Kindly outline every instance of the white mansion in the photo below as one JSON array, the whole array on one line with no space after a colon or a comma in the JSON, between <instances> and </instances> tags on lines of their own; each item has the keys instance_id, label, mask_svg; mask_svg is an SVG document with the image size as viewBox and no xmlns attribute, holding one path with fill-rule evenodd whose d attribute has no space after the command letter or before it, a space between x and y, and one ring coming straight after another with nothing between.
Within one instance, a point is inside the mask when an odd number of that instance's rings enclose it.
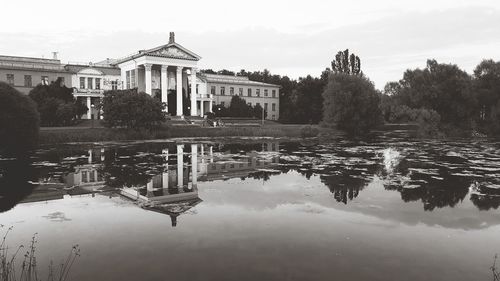
<instances>
[{"instance_id":1,"label":"white mansion","mask_svg":"<svg viewBox=\"0 0 500 281\"><path fill-rule=\"evenodd\" d=\"M121 59L109 59L96 63L70 63L63 65L57 57L55 52L53 59L0 56L0 81L5 81L26 94L36 85L42 83L46 84L60 77L67 87L72 87L75 97L87 106L89 112L81 118L94 119L100 118L100 114L95 107L103 97L104 91L115 89L136 89L140 92L144 92L160 99L167 104L166 111L171 115L183 116L184 113L191 116L203 116L207 112L212 112L213 103L228 106L233 95L240 96L252 105L260 104L267 112L267 118L275 120L279 119L279 86L249 80L247 77L240 77L199 73L198 64L200 56L175 42L175 34L171 32L168 44L145 50L141 50L131 55Z\"/></svg>"}]
</instances>

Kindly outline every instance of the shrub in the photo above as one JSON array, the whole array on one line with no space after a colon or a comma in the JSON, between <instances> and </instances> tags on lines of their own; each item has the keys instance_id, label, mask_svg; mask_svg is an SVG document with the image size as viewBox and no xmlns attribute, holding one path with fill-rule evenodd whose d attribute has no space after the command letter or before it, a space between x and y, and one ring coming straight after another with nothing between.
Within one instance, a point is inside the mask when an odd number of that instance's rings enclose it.
<instances>
[{"instance_id":1,"label":"shrub","mask_svg":"<svg viewBox=\"0 0 500 281\"><path fill-rule=\"evenodd\" d=\"M29 96L32 100L36 102L37 107L40 114L41 124L44 126L58 126L71 124L76 118L78 116L86 112L87 108L83 105L77 103L76 99L74 98L72 89L62 85L62 81L59 79L49 85L44 85L40 84L30 91Z\"/></svg>"},{"instance_id":2,"label":"shrub","mask_svg":"<svg viewBox=\"0 0 500 281\"><path fill-rule=\"evenodd\" d=\"M39 114L36 108L36 104L28 97L20 93L6 83L0 82L0 153L5 154L16 154L35 147L38 139L39 127Z\"/></svg>"},{"instance_id":3,"label":"shrub","mask_svg":"<svg viewBox=\"0 0 500 281\"><path fill-rule=\"evenodd\" d=\"M441 136L442 134L439 129L439 126L441 119L440 115L436 111L432 110L424 109L417 110L413 110L417 112L416 122L418 123L419 127L416 134L420 137L434 137Z\"/></svg>"},{"instance_id":4,"label":"shrub","mask_svg":"<svg viewBox=\"0 0 500 281\"><path fill-rule=\"evenodd\" d=\"M323 115L323 123L326 125L334 125L339 129L345 131L350 134L359 135L365 134L383 122L380 107L380 98L372 82L362 75L350 75L342 73L335 73L330 75L328 83L323 93L324 102Z\"/></svg>"},{"instance_id":5,"label":"shrub","mask_svg":"<svg viewBox=\"0 0 500 281\"><path fill-rule=\"evenodd\" d=\"M145 93L139 93L134 89L132 90L114 90L105 92L102 103L103 115L104 119L102 123L107 127L144 128L151 129L158 126L166 120L166 115L164 112L165 104Z\"/></svg>"}]
</instances>

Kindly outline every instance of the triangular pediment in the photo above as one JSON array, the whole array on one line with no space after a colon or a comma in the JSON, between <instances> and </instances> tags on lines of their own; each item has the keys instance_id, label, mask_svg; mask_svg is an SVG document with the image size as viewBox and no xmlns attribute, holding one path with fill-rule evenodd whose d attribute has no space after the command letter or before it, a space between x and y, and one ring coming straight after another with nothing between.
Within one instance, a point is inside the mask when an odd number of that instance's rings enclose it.
<instances>
[{"instance_id":1,"label":"triangular pediment","mask_svg":"<svg viewBox=\"0 0 500 281\"><path fill-rule=\"evenodd\" d=\"M174 43L175 44L169 44L156 49L151 50L147 52L147 55L158 56L173 58L179 59L192 60L199 60L200 58L199 56L188 50Z\"/></svg>"}]
</instances>

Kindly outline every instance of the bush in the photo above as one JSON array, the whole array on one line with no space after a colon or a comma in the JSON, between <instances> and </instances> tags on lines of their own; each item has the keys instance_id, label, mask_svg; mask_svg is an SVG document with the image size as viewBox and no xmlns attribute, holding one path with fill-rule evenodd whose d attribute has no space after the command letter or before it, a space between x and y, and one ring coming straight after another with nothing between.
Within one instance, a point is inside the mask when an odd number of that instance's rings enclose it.
<instances>
[{"instance_id":1,"label":"bush","mask_svg":"<svg viewBox=\"0 0 500 281\"><path fill-rule=\"evenodd\" d=\"M443 136L439 129L441 118L437 112L433 110L423 109L415 110L413 111L417 112L416 122L418 123L419 127L416 134L420 137L434 137Z\"/></svg>"},{"instance_id":2,"label":"bush","mask_svg":"<svg viewBox=\"0 0 500 281\"><path fill-rule=\"evenodd\" d=\"M372 82L362 75L352 75L340 73L335 73L330 75L328 83L323 93L324 104L323 113L323 123L328 126L334 125L339 129L354 135L360 135L368 133L370 130L383 123L382 114L380 108L380 98Z\"/></svg>"},{"instance_id":3,"label":"bush","mask_svg":"<svg viewBox=\"0 0 500 281\"><path fill-rule=\"evenodd\" d=\"M49 85L44 85L40 84L30 91L29 96L32 100L36 102L37 107L40 114L41 124L44 126L54 126L69 125L79 116L87 111L86 106L79 104L74 97L72 88L62 85L62 81L59 79Z\"/></svg>"},{"instance_id":4,"label":"bush","mask_svg":"<svg viewBox=\"0 0 500 281\"><path fill-rule=\"evenodd\" d=\"M145 93L138 93L136 89L131 90L114 90L105 92L102 103L103 115L104 119L102 123L107 127L121 127L138 129L139 128L144 128L151 129L158 126L163 122L166 121L166 115L164 112L165 105L160 100L152 98L151 96Z\"/></svg>"},{"instance_id":5,"label":"bush","mask_svg":"<svg viewBox=\"0 0 500 281\"><path fill-rule=\"evenodd\" d=\"M37 143L40 123L39 114L36 108L36 104L28 97L20 93L6 83L0 82L0 153L12 155L34 148Z\"/></svg>"}]
</instances>

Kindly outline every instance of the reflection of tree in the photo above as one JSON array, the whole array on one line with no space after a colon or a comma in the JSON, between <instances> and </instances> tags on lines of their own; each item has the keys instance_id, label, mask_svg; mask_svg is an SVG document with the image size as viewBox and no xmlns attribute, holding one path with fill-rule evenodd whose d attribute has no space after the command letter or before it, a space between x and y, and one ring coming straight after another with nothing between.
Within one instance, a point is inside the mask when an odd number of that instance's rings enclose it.
<instances>
[{"instance_id":1,"label":"reflection of tree","mask_svg":"<svg viewBox=\"0 0 500 281\"><path fill-rule=\"evenodd\" d=\"M4 212L10 210L18 203L31 194L35 187L36 186L29 182L33 176L33 169L28 159L23 157L19 159L0 162L0 212Z\"/></svg>"},{"instance_id":2,"label":"reflection of tree","mask_svg":"<svg viewBox=\"0 0 500 281\"><path fill-rule=\"evenodd\" d=\"M484 182L480 183L476 182L473 185L473 194L471 194L471 200L478 209L483 210L498 209L500 206L500 190L498 187L500 186L498 182L496 184L492 182Z\"/></svg>"},{"instance_id":3,"label":"reflection of tree","mask_svg":"<svg viewBox=\"0 0 500 281\"><path fill-rule=\"evenodd\" d=\"M321 180L330 190L334 195L337 202L342 202L346 204L351 201L359 195L359 193L366 185L368 183L366 179L353 178L348 175L330 175L326 176L320 176Z\"/></svg>"}]
</instances>

